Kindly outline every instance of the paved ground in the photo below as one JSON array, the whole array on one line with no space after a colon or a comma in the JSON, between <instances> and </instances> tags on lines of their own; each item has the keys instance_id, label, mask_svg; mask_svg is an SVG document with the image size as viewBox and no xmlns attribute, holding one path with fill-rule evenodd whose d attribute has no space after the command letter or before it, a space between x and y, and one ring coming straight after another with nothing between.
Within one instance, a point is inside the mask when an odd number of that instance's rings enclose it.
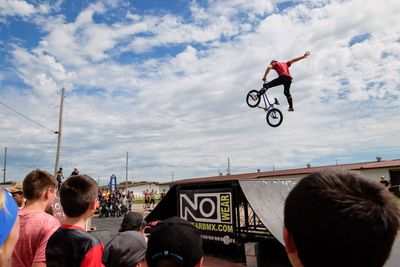
<instances>
[{"instance_id":1,"label":"paved ground","mask_svg":"<svg viewBox=\"0 0 400 267\"><path fill-rule=\"evenodd\" d=\"M95 235L104 243L108 242L118 231L122 221L122 217L116 218L112 217L104 218L99 218L96 214L92 219L92 227L96 227L96 230L92 232ZM224 259L217 258L209 255L205 255L203 265L205 267L244 267L244 264L234 263L228 260ZM142 205L134 205L133 211L140 212L145 216L150 212L143 209Z\"/></svg>"}]
</instances>

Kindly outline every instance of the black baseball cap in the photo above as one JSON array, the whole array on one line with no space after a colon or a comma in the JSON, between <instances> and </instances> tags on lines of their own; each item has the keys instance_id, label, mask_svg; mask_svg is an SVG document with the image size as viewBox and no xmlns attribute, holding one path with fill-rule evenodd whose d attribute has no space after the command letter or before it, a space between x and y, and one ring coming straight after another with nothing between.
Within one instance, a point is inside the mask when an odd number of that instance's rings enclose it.
<instances>
[{"instance_id":1,"label":"black baseball cap","mask_svg":"<svg viewBox=\"0 0 400 267\"><path fill-rule=\"evenodd\" d=\"M194 267L201 259L203 255L202 244L200 233L192 224L185 220L177 217L172 217L157 224L151 233L148 241L148 245L146 255L146 259L149 267L155 267L160 260L166 259L177 263L183 267Z\"/></svg>"},{"instance_id":2,"label":"black baseball cap","mask_svg":"<svg viewBox=\"0 0 400 267\"><path fill-rule=\"evenodd\" d=\"M135 212L130 212L124 216L119 232L121 232L129 230L138 230L140 227L145 225L146 223L144 220L143 215L139 213Z\"/></svg>"},{"instance_id":3,"label":"black baseball cap","mask_svg":"<svg viewBox=\"0 0 400 267\"><path fill-rule=\"evenodd\" d=\"M102 259L103 264L107 267L131 267L145 259L147 244L145 237L142 233L135 231L125 231L118 234L111 239L105 246L103 254Z\"/></svg>"}]
</instances>

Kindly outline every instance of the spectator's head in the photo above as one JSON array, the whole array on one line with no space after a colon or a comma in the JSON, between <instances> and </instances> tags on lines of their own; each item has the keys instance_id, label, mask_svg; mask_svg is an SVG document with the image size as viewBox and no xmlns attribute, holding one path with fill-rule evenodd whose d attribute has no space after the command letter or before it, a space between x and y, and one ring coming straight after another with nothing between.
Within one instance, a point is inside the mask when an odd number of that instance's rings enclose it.
<instances>
[{"instance_id":1,"label":"spectator's head","mask_svg":"<svg viewBox=\"0 0 400 267\"><path fill-rule=\"evenodd\" d=\"M135 212L130 212L124 216L119 232L130 231L130 230L137 231L142 231L142 230L146 224L142 214Z\"/></svg>"},{"instance_id":2,"label":"spectator's head","mask_svg":"<svg viewBox=\"0 0 400 267\"><path fill-rule=\"evenodd\" d=\"M119 233L108 242L105 246L102 259L103 264L107 267L147 267L147 264L145 258L147 243L143 234L133 231L127 231L125 232Z\"/></svg>"},{"instance_id":3,"label":"spectator's head","mask_svg":"<svg viewBox=\"0 0 400 267\"><path fill-rule=\"evenodd\" d=\"M146 254L146 259L149 267L198 267L202 266L202 256L203 258L202 241L199 232L194 226L185 220L177 217L173 217L157 224L150 236L148 242L148 246Z\"/></svg>"},{"instance_id":4,"label":"spectator's head","mask_svg":"<svg viewBox=\"0 0 400 267\"><path fill-rule=\"evenodd\" d=\"M382 267L389 255L399 227L399 207L391 193L378 183L363 177L360 173L348 171L331 170L313 173L299 181L287 197L284 210L284 238L289 259L294 267L301 266L314 267L318 266L333 267L359 266Z\"/></svg>"},{"instance_id":5,"label":"spectator's head","mask_svg":"<svg viewBox=\"0 0 400 267\"><path fill-rule=\"evenodd\" d=\"M33 170L26 176L23 182L23 189L24 195L27 200L27 203L34 202L39 200L48 202L46 208L54 202L56 189L56 181L52 175L46 171L40 170Z\"/></svg>"},{"instance_id":6,"label":"spectator's head","mask_svg":"<svg viewBox=\"0 0 400 267\"><path fill-rule=\"evenodd\" d=\"M60 201L66 216L75 218L86 214L88 218L93 215L95 211L98 207L97 196L98 186L94 179L89 176L85 175L76 175L69 178L63 183L60 189Z\"/></svg>"},{"instance_id":7,"label":"spectator's head","mask_svg":"<svg viewBox=\"0 0 400 267\"><path fill-rule=\"evenodd\" d=\"M21 182L17 182L10 186L8 190L11 194L18 206L19 207L23 207L25 203L25 199L24 197L22 184Z\"/></svg>"},{"instance_id":8,"label":"spectator's head","mask_svg":"<svg viewBox=\"0 0 400 267\"><path fill-rule=\"evenodd\" d=\"M19 228L18 207L12 197L6 190L0 189L0 252L0 266L10 266L10 261L12 253L19 236Z\"/></svg>"}]
</instances>

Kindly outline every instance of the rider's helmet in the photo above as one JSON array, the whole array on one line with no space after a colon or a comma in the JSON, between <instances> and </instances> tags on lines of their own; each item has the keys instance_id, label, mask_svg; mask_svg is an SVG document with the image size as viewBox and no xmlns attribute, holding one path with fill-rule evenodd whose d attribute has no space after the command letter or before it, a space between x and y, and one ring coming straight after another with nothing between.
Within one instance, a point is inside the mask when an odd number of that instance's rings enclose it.
<instances>
[{"instance_id":1,"label":"rider's helmet","mask_svg":"<svg viewBox=\"0 0 400 267\"><path fill-rule=\"evenodd\" d=\"M272 64L278 61L274 60L271 60L270 64Z\"/></svg>"}]
</instances>

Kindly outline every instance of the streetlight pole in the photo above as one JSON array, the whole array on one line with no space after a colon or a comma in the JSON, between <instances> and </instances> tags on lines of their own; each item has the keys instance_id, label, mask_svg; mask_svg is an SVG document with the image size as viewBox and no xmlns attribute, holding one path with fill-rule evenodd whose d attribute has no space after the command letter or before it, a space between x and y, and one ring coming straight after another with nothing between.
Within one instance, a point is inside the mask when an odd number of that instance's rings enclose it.
<instances>
[{"instance_id":1,"label":"streetlight pole","mask_svg":"<svg viewBox=\"0 0 400 267\"><path fill-rule=\"evenodd\" d=\"M128 193L127 185L128 181L128 152L126 152L126 178L125 189L127 195Z\"/></svg>"},{"instance_id":2,"label":"streetlight pole","mask_svg":"<svg viewBox=\"0 0 400 267\"><path fill-rule=\"evenodd\" d=\"M5 184L6 180L6 176L7 160L7 147L5 147L4 162L3 177L3 181Z\"/></svg>"},{"instance_id":3,"label":"streetlight pole","mask_svg":"<svg viewBox=\"0 0 400 267\"><path fill-rule=\"evenodd\" d=\"M54 133L58 134L57 151L56 156L55 167L54 176L56 176L58 170L61 147L62 130L63 112L64 96L65 90L66 89L62 88L61 93L60 114L59 112L59 129Z\"/></svg>"}]
</instances>

